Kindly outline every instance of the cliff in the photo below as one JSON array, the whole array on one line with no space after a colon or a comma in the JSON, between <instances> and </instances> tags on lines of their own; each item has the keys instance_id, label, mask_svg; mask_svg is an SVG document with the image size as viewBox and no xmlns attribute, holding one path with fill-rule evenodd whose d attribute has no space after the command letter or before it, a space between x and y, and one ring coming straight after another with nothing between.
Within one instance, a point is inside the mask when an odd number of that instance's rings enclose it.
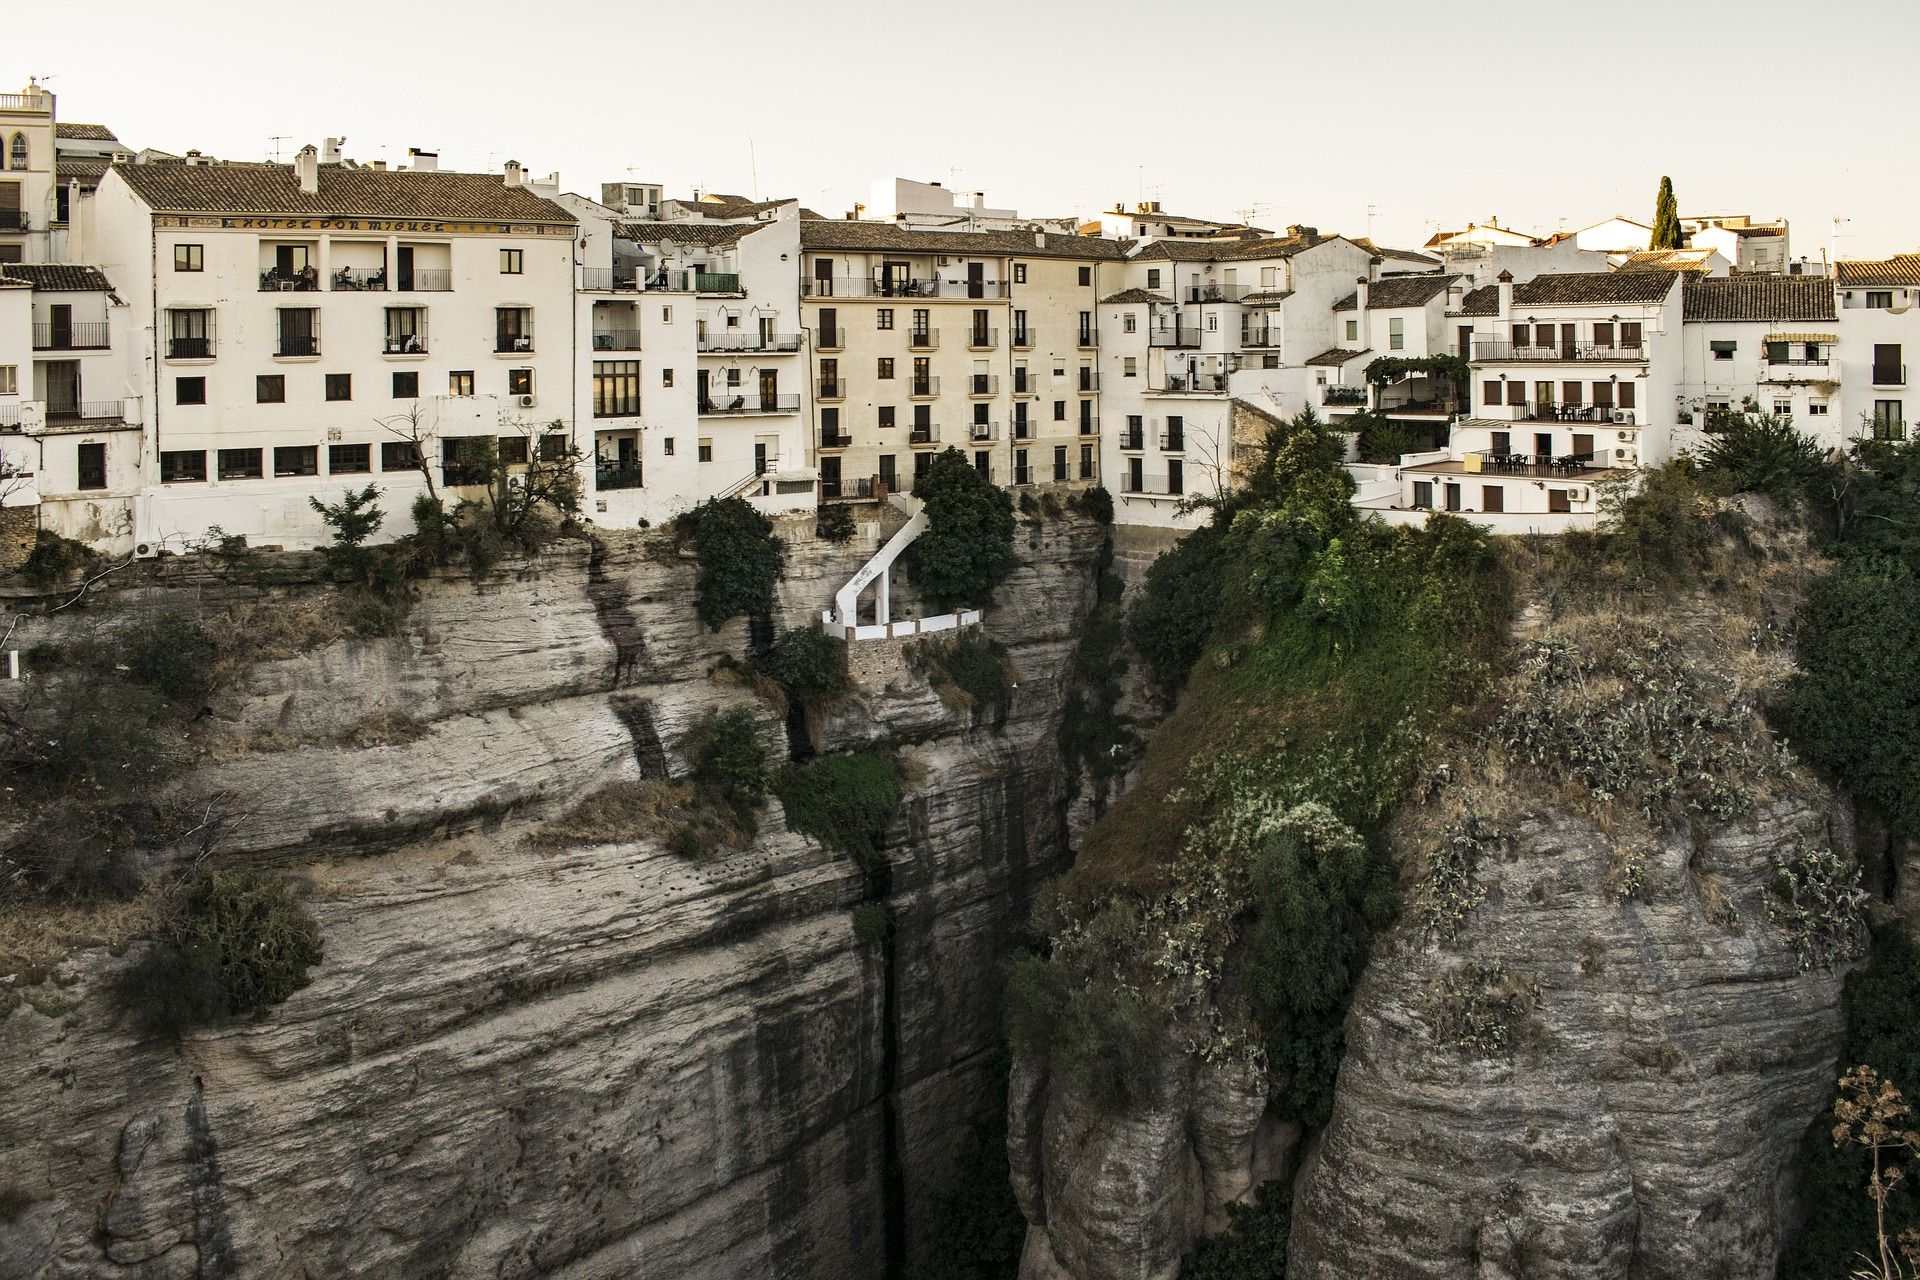
<instances>
[{"instance_id":1,"label":"cliff","mask_svg":"<svg viewBox=\"0 0 1920 1280\"><path fill-rule=\"evenodd\" d=\"M1000 967L1036 885L1063 865L1066 786L1054 749L1063 669L1089 598L1098 527L1068 522L1022 527L1019 564L986 624L1022 676L999 725L943 703L897 654L856 653L857 686L814 727L826 747L894 743L916 783L887 838L892 938L863 942L849 920L868 883L847 859L789 831L772 801L749 847L692 859L638 833L594 843L531 842L528 835L607 783L681 772L686 732L715 708L747 707L776 756L790 742L785 716L717 661L747 656L747 622L705 634L690 608L694 567L658 533L563 545L475 580L430 579L393 638L330 637L326 586L236 584L204 562L131 570L88 606L27 622L14 643L48 651L156 609L320 629L245 666L190 728L194 761L171 795L219 813L216 865L273 865L299 880L325 946L311 984L263 1017L189 1035L176 1047L140 1037L115 1008L109 985L141 953L139 906L14 920L8 939L17 965L0 1000L0 1137L9 1210L0 1217L0 1277L431 1276L886 1276L922 1248L934 1206L997 1097L989 1063L999 1042ZM785 526L792 550L775 627L805 625L872 548L872 536L836 548Z\"/></svg>"}]
</instances>

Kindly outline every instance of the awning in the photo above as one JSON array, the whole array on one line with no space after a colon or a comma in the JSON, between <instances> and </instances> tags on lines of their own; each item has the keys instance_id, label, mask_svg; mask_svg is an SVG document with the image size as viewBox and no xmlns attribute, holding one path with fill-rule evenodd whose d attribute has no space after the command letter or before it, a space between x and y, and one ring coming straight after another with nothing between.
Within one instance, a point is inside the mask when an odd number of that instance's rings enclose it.
<instances>
[{"instance_id":1,"label":"awning","mask_svg":"<svg viewBox=\"0 0 1920 1280\"><path fill-rule=\"evenodd\" d=\"M1826 333L1811 333L1790 332L1786 333L1770 333L1764 341L1771 342L1791 342L1833 344L1837 342L1837 335Z\"/></svg>"}]
</instances>

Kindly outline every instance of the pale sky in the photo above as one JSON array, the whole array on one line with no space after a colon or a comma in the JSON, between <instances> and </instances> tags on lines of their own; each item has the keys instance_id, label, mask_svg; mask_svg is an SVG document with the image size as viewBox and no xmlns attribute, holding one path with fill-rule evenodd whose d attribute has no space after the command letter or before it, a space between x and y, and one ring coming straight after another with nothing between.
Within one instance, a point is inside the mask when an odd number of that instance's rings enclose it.
<instances>
[{"instance_id":1,"label":"pale sky","mask_svg":"<svg viewBox=\"0 0 1920 1280\"><path fill-rule=\"evenodd\" d=\"M1648 222L1660 175L1673 175L1683 213L1742 212L1791 218L1795 255L1832 251L1855 258L1920 248L1920 128L1905 63L1920 47L1920 4L1909 0L1746 0L1717 6L1619 0L1609 5L1391 0L1338 4L1006 0L666 3L339 2L330 6L96 0L88 5L12 5L0 54L0 91L48 75L63 119L108 123L126 143L255 160L344 133L350 158L402 161L409 145L440 151L442 167L492 169L510 157L587 195L620 178L663 182L670 196L705 190L797 198L829 217L843 214L877 176L936 180L1031 216L1084 213L1121 199L1158 198L1169 211L1282 227L1295 222L1415 247L1436 227L1488 219L1543 234L1621 213Z\"/></svg>"}]
</instances>

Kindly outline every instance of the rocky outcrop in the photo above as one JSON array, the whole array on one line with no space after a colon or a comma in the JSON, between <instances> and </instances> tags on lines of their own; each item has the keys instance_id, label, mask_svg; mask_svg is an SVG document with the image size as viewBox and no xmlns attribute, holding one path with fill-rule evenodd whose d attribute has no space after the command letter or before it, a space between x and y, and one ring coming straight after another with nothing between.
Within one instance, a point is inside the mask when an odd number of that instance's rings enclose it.
<instances>
[{"instance_id":1,"label":"rocky outcrop","mask_svg":"<svg viewBox=\"0 0 1920 1280\"><path fill-rule=\"evenodd\" d=\"M106 990L131 957L76 951L0 1019L0 1142L11 1217L0 1217L0 1277L269 1276L880 1277L912 1255L994 1094L989 1068L999 1037L1000 966L1036 884L1061 867L1065 787L1050 746L1058 715L1058 675L1086 605L1097 529L1063 522L1034 530L986 625L1025 677L997 729L940 704L910 668L858 690L826 717L831 746L898 740L918 781L890 836L892 943L861 942L848 917L869 883L846 859L788 831L776 801L750 848L693 861L644 836L569 848L527 842L530 830L606 782L678 767L685 731L718 706L752 708L770 749L787 745L781 713L714 663L747 648L744 621L708 635L692 617L693 566L657 534L563 548L487 579L428 582L397 638L341 641L252 668L193 730L206 760L180 786L228 809L221 862L275 864L303 881L326 948L311 984L262 1019L193 1035L177 1048L137 1038ZM790 527L793 551L777 624L804 624L871 547L829 547ZM123 589L126 606L188 604L228 590L173 575ZM64 617L17 639L25 646L58 640Z\"/></svg>"},{"instance_id":2,"label":"rocky outcrop","mask_svg":"<svg viewBox=\"0 0 1920 1280\"><path fill-rule=\"evenodd\" d=\"M1650 859L1645 891L1633 898L1608 891L1609 843L1588 819L1543 808L1512 824L1510 844L1478 869L1486 895L1452 945L1443 947L1403 924L1369 967L1356 995L1332 1121L1298 1185L1289 1275L1310 1279L1360 1275L1388 1277L1746 1277L1771 1274L1787 1215L1793 1159L1808 1122L1829 1096L1841 1029L1838 970L1800 968L1793 945L1769 921L1763 895L1776 858L1808 844L1849 848L1842 806L1817 797L1779 799L1736 825L1669 836ZM1511 1053L1480 1054L1437 1042L1424 996L1436 980L1468 963L1497 968L1537 993L1525 1025L1510 1026Z\"/></svg>"}]
</instances>

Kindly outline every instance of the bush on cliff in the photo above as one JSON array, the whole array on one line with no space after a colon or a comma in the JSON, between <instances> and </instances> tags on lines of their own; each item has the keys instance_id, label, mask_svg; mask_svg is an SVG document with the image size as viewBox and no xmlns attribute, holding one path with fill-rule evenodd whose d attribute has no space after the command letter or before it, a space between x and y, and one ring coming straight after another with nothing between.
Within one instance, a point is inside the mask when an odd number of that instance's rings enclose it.
<instances>
[{"instance_id":1,"label":"bush on cliff","mask_svg":"<svg viewBox=\"0 0 1920 1280\"><path fill-rule=\"evenodd\" d=\"M847 683L847 644L843 639L828 634L818 626L788 629L775 640L767 661L767 670L788 692L803 698L829 698L845 690Z\"/></svg>"},{"instance_id":2,"label":"bush on cliff","mask_svg":"<svg viewBox=\"0 0 1920 1280\"><path fill-rule=\"evenodd\" d=\"M959 449L950 447L936 456L928 469L914 480L913 495L924 503L929 526L909 547L906 554L910 581L930 600L946 608L984 607L1017 562L1012 545L1015 525L1010 495L982 475Z\"/></svg>"},{"instance_id":3,"label":"bush on cliff","mask_svg":"<svg viewBox=\"0 0 1920 1280\"><path fill-rule=\"evenodd\" d=\"M773 790L782 802L790 828L854 859L864 869L871 871L882 861L885 830L901 804L902 788L898 765L890 757L865 751L821 757L802 764L790 765L773 776Z\"/></svg>"},{"instance_id":4,"label":"bush on cliff","mask_svg":"<svg viewBox=\"0 0 1920 1280\"><path fill-rule=\"evenodd\" d=\"M784 575L785 549L781 540L774 536L772 523L742 498L711 499L676 518L677 536L694 544L700 563L696 583L696 609L702 622L714 631L734 616L764 613L773 608L775 585Z\"/></svg>"}]
</instances>

